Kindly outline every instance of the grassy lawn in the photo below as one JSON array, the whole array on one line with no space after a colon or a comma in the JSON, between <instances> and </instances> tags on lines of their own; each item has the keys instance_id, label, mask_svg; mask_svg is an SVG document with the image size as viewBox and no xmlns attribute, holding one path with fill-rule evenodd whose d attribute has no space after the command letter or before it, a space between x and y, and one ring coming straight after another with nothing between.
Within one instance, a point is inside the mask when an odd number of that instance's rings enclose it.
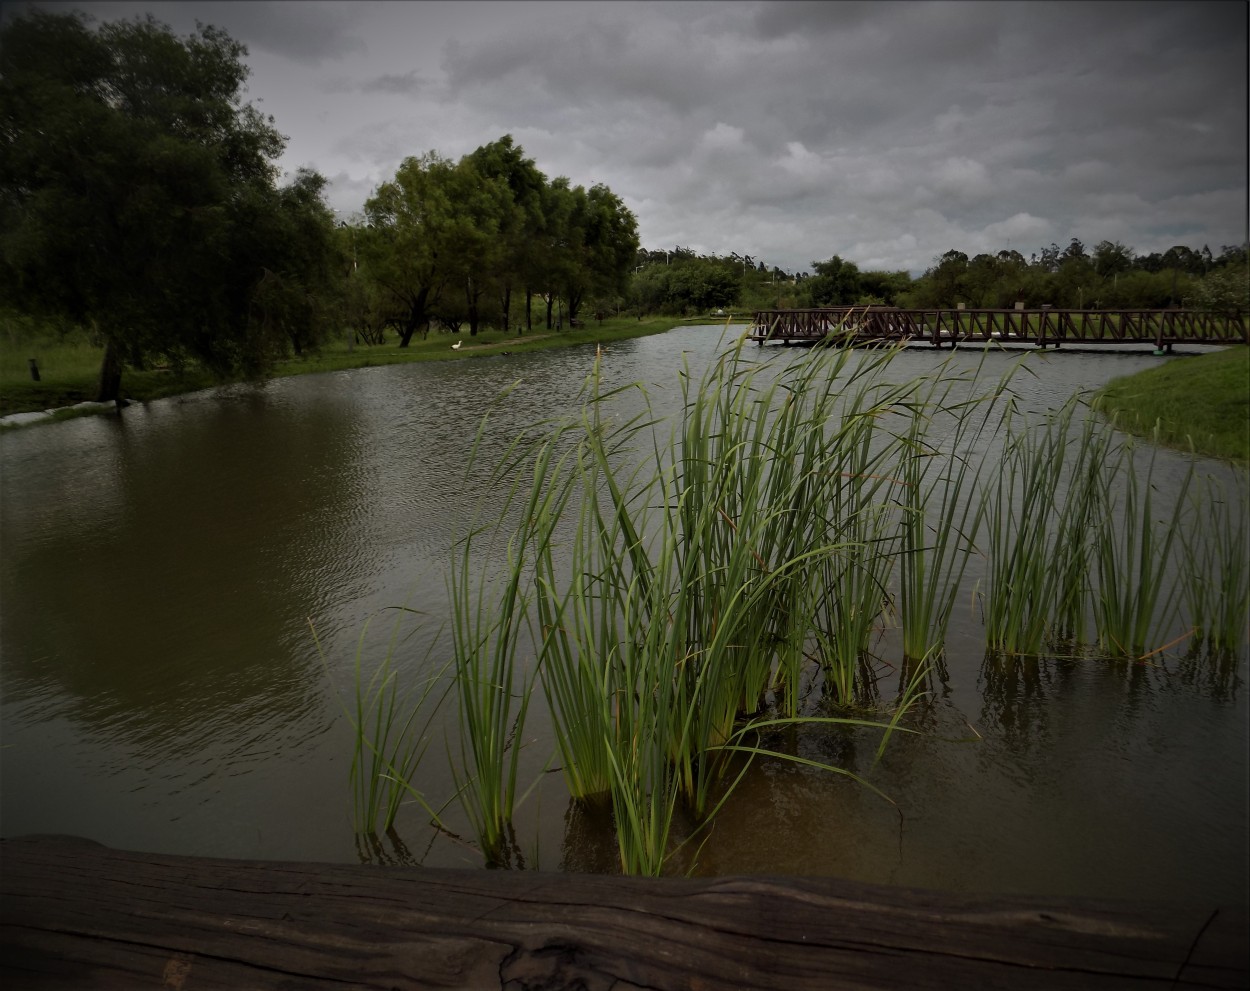
<instances>
[{"instance_id":1,"label":"grassy lawn","mask_svg":"<svg viewBox=\"0 0 1250 991\"><path fill-rule=\"evenodd\" d=\"M1124 429L1147 437L1156 434L1163 444L1245 465L1250 464L1250 347L1238 346L1195 357L1172 358L1154 368L1110 382L1096 396L1097 407Z\"/></svg>"},{"instance_id":2,"label":"grassy lawn","mask_svg":"<svg viewBox=\"0 0 1250 991\"><path fill-rule=\"evenodd\" d=\"M282 361L272 372L278 377L415 361L454 360L591 343L603 343L663 332L678 326L702 323L724 324L724 319L661 317L644 318L620 317L557 332L536 327L533 333L521 336L488 330L475 336L432 333L426 339L414 338L406 350L394 344L349 347L345 341L328 342L317 354ZM102 348L91 346L84 335L8 332L0 340L0 415L65 407L94 398L102 356ZM121 393L131 400L144 401L210 387L219 382L195 367L179 372L167 369L125 370ZM28 361L35 357L42 381L32 381ZM458 341L462 344L456 351L451 346ZM739 315L738 320L749 320L749 315Z\"/></svg>"}]
</instances>

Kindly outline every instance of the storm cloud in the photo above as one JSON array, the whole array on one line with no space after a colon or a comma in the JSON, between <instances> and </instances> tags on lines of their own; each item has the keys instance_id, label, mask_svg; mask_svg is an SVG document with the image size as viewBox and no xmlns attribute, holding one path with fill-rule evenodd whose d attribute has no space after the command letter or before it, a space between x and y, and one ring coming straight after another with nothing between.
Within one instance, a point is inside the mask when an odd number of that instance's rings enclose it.
<instances>
[{"instance_id":1,"label":"storm cloud","mask_svg":"<svg viewBox=\"0 0 1250 991\"><path fill-rule=\"evenodd\" d=\"M433 150L454 158L509 133L547 175L608 184L637 215L644 246L746 254L793 271L838 253L864 267L923 271L945 250L1034 252L1053 241L1117 239L1140 252L1241 243L1247 236L1247 9L1244 3L1196 2L812 3L92 3L86 8L98 21L151 13L184 35L200 22L218 25L249 47L249 94L289 137L283 168L314 167L329 178L331 205L350 216L405 157Z\"/></svg>"}]
</instances>

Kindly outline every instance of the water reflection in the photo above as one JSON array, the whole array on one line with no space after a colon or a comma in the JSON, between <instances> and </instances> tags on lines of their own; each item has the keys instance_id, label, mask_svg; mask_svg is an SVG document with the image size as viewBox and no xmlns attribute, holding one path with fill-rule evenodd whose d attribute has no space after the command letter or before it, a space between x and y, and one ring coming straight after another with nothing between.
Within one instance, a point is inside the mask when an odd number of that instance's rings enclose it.
<instances>
[{"instance_id":1,"label":"water reflection","mask_svg":"<svg viewBox=\"0 0 1250 991\"><path fill-rule=\"evenodd\" d=\"M777 752L846 769L872 787L779 758L758 758L713 827L713 838L674 857L674 871L693 863L696 874L773 873L819 874L955 890L1001 890L1099 896L1244 901L1248 866L1244 840L1246 781L1245 715L1227 659L1187 658L1174 665L1069 657L988 657L981 662L977 708L964 710L944 677L931 670L928 696L913 709L905 725L915 733L898 735L878 760L879 732L848 726L812 726L772 733L759 744ZM570 803L561 863L572 869L607 870L614 857L610 816ZM1195 836L1220 848L1217 856L1197 854ZM1193 747L1221 758L1195 762Z\"/></svg>"}]
</instances>

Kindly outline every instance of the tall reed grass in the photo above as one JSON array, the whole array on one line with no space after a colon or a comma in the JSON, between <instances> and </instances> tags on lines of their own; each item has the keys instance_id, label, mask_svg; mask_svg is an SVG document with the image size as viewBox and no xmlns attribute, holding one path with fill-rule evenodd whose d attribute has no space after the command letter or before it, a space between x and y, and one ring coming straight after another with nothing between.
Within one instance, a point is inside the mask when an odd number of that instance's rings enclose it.
<instances>
[{"instance_id":1,"label":"tall reed grass","mask_svg":"<svg viewBox=\"0 0 1250 991\"><path fill-rule=\"evenodd\" d=\"M754 759L800 757L763 746L774 730L822 721L876 726L885 744L941 665L948 627L972 554L985 555L984 619L990 655L1033 657L1060 640L1083 644L1090 631L1103 653L1139 657L1158 647L1174 616L1173 574L1204 637L1230 643L1245 620L1250 570L1236 551L1248 534L1232 514L1247 495L1224 496L1224 516L1197 509L1202 524L1179 536L1183 505L1220 501L1202 485L1160 515L1153 500L1153 459L1147 466L1076 398L1044 416L1026 415L1012 397L1012 371L986 385L983 366L961 370L949 359L918 378L895 375L896 352L821 348L794 359L749 360L740 341L698 375L682 367L680 411L669 421L655 417L641 385L605 388L598 358L587 379L579 412L514 442L494 476L507 497L459 542L451 570L451 677L457 700L458 745L451 748L457 795L488 863L507 864L512 816L526 786L520 779L532 693L541 690L565 784L575 802L611 808L622 870L660 874L678 851L700 841ZM894 619L901 625L902 679L892 715L880 709L873 670L875 645ZM388 754L397 705L389 669L368 685L357 710L378 713L364 754ZM407 747L367 765L360 780L401 778L425 750ZM392 804L366 789L359 800L393 821ZM805 694L815 684L823 690L819 709Z\"/></svg>"},{"instance_id":2,"label":"tall reed grass","mask_svg":"<svg viewBox=\"0 0 1250 991\"><path fill-rule=\"evenodd\" d=\"M353 732L353 757L349 772L354 828L359 835L374 837L380 832L391 832L404 801L412 801L421 806L433 822L438 823L441 809L436 810L414 782L419 767L433 739L432 724L450 689L446 676L449 666L430 662L436 637L416 667L428 673L413 686L403 687L397 661L403 618L414 611L403 607L393 626L383 657L371 674L366 675L364 655L370 623L366 623L360 635L354 657L354 698L344 707ZM323 666L328 665L316 628L309 624Z\"/></svg>"},{"instance_id":3,"label":"tall reed grass","mask_svg":"<svg viewBox=\"0 0 1250 991\"><path fill-rule=\"evenodd\" d=\"M1105 475L1106 522L1097 529L1094 551L1098 588L1093 611L1099 648L1112 655L1140 657L1165 645L1164 638L1178 612L1179 598L1173 591L1178 583L1183 586L1199 576L1177 579L1174 574L1173 546L1181 525L1194 472L1192 462L1183 476L1179 493L1170 511L1164 508L1162 517L1156 514L1154 474L1158 448L1150 449L1144 476L1137 471L1140 448L1126 444L1122 470Z\"/></svg>"},{"instance_id":4,"label":"tall reed grass","mask_svg":"<svg viewBox=\"0 0 1250 991\"><path fill-rule=\"evenodd\" d=\"M1247 517L1247 508L1250 504L1250 488L1244 475L1236 475L1230 482L1220 483L1208 475L1196 486L1188 524L1182 531L1182 551L1187 579L1183 584L1183 594L1189 621L1194 625L1194 642L1214 653L1224 653L1237 649L1250 641L1250 521Z\"/></svg>"}]
</instances>

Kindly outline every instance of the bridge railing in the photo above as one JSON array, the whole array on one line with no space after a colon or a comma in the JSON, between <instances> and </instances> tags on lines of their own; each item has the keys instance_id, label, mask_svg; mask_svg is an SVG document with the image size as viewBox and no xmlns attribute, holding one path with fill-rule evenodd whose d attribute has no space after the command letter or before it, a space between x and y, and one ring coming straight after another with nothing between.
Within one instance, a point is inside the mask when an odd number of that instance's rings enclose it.
<instances>
[{"instance_id":1,"label":"bridge railing","mask_svg":"<svg viewBox=\"0 0 1250 991\"><path fill-rule=\"evenodd\" d=\"M1070 310L1045 307L1036 309L908 309L877 306L844 307L756 311L751 336L758 341L810 341L841 338L858 341L875 340L926 340L935 345L965 341L1013 341L1057 346L1066 343L1154 343L1158 347L1175 343L1250 344L1250 331L1245 313L1174 309Z\"/></svg>"}]
</instances>

